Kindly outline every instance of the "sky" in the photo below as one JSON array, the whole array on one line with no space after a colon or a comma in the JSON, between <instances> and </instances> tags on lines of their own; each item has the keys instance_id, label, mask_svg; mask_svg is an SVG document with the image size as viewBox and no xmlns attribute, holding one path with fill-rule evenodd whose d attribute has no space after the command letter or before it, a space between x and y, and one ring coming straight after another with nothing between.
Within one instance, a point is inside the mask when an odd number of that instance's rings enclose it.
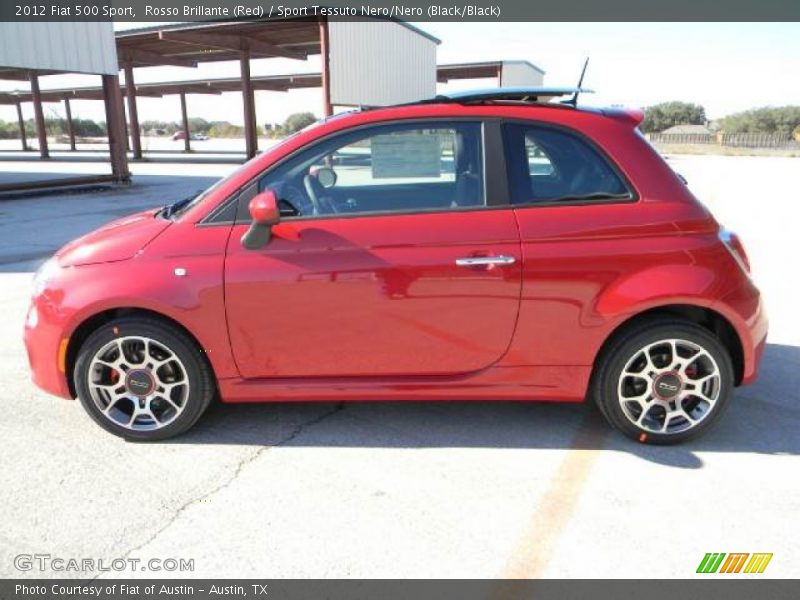
<instances>
[{"instance_id":1,"label":"sky","mask_svg":"<svg viewBox=\"0 0 800 600\"><path fill-rule=\"evenodd\" d=\"M527 60L546 71L545 85L576 85L585 57L591 57L584 84L597 93L580 97L583 104L643 107L668 100L682 100L703 105L710 120L758 106L800 104L800 23L425 23L413 24L442 40L437 57L438 64L492 60ZM256 92L257 119L259 123L280 123L292 112L307 111L320 115L322 107L320 90L312 89L286 92ZM201 64L198 68L152 67L136 69L136 83L212 77L236 77L240 71L236 62ZM243 123L241 94L232 93L219 96L199 95L188 96L188 113L192 117ZM255 59L250 66L253 75L319 72L319 56L303 61L284 59ZM160 98L138 98L139 120L180 120L180 107L177 95ZM42 89L100 84L98 76L64 75L42 77ZM77 101L72 103L73 117L105 120L102 102ZM475 80L450 83L439 90L493 87L493 81ZM45 116L64 116L61 104L45 104ZM0 106L0 120L16 121L15 108ZM0 82L0 90L27 89L21 82ZM116 30L138 27L153 23L115 23ZM25 106L25 118L33 117L30 104Z\"/></svg>"}]
</instances>

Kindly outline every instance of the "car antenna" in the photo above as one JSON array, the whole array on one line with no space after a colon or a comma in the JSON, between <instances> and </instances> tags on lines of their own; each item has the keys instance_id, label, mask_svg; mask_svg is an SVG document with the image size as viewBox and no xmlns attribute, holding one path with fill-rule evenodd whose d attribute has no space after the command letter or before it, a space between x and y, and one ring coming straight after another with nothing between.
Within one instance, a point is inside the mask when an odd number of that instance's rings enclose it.
<instances>
[{"instance_id":1,"label":"car antenna","mask_svg":"<svg viewBox=\"0 0 800 600\"><path fill-rule=\"evenodd\" d=\"M570 105L574 107L577 107L578 98L584 78L589 60L588 55L585 60L583 68L575 91L571 98L562 102L564 104Z\"/></svg>"}]
</instances>

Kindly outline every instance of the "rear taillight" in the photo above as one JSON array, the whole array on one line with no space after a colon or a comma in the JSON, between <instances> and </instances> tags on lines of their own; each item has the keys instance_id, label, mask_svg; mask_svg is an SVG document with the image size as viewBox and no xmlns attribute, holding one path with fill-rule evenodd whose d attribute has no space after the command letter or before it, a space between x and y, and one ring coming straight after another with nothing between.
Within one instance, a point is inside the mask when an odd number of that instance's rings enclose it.
<instances>
[{"instance_id":1,"label":"rear taillight","mask_svg":"<svg viewBox=\"0 0 800 600\"><path fill-rule=\"evenodd\" d=\"M748 256L740 239L734 232L721 228L719 236L720 238L731 253L737 260L746 272L750 273L751 268Z\"/></svg>"}]
</instances>

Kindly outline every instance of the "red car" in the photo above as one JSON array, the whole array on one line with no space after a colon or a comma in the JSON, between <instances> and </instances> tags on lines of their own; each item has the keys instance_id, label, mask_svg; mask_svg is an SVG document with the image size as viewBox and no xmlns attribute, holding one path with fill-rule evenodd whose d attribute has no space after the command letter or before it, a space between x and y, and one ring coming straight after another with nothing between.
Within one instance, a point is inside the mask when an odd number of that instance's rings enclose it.
<instances>
[{"instance_id":1,"label":"red car","mask_svg":"<svg viewBox=\"0 0 800 600\"><path fill-rule=\"evenodd\" d=\"M613 426L639 442L674 443L704 431L719 418L735 386L753 381L766 342L767 320L740 241L719 225L638 131L641 111L588 109L536 99L570 91L532 89L448 96L411 105L356 112L331 118L284 141L196 197L118 220L65 246L39 271L24 333L34 380L42 389L65 398L78 397L96 422L112 433L135 440L161 440L189 430L216 396L227 402L371 400L535 400L578 402L590 397Z\"/></svg>"}]
</instances>

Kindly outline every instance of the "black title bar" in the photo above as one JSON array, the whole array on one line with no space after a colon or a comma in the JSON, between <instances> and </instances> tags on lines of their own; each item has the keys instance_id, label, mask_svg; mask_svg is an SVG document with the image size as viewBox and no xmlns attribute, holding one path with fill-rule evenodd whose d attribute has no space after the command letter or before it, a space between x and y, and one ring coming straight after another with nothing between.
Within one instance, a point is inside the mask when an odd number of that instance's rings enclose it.
<instances>
[{"instance_id":1,"label":"black title bar","mask_svg":"<svg viewBox=\"0 0 800 600\"><path fill-rule=\"evenodd\" d=\"M173 598L184 600L230 600L240 598L252 600L313 600L320 597L329 600L398 600L435 598L441 600L520 600L529 598L539 600L573 600L589 598L596 600L635 598L651 600L674 600L678 598L701 598L705 600L740 600L758 598L773 600L794 600L797 596L798 580L715 579L713 574L705 579L683 580L348 580L114 580L84 580L72 579L50 580L0 580L0 600L145 600Z\"/></svg>"},{"instance_id":2,"label":"black title bar","mask_svg":"<svg viewBox=\"0 0 800 600\"><path fill-rule=\"evenodd\" d=\"M642 0L571 0L567 2L553 2L549 0L403 0L396 2L389 0L327 0L317 3L300 0L282 0L272 3L261 0L1 0L0 5L0 21L147 21L154 22L304 18L389 18L410 21L649 21L800 21L800 0L674 0L664 1Z\"/></svg>"}]
</instances>

